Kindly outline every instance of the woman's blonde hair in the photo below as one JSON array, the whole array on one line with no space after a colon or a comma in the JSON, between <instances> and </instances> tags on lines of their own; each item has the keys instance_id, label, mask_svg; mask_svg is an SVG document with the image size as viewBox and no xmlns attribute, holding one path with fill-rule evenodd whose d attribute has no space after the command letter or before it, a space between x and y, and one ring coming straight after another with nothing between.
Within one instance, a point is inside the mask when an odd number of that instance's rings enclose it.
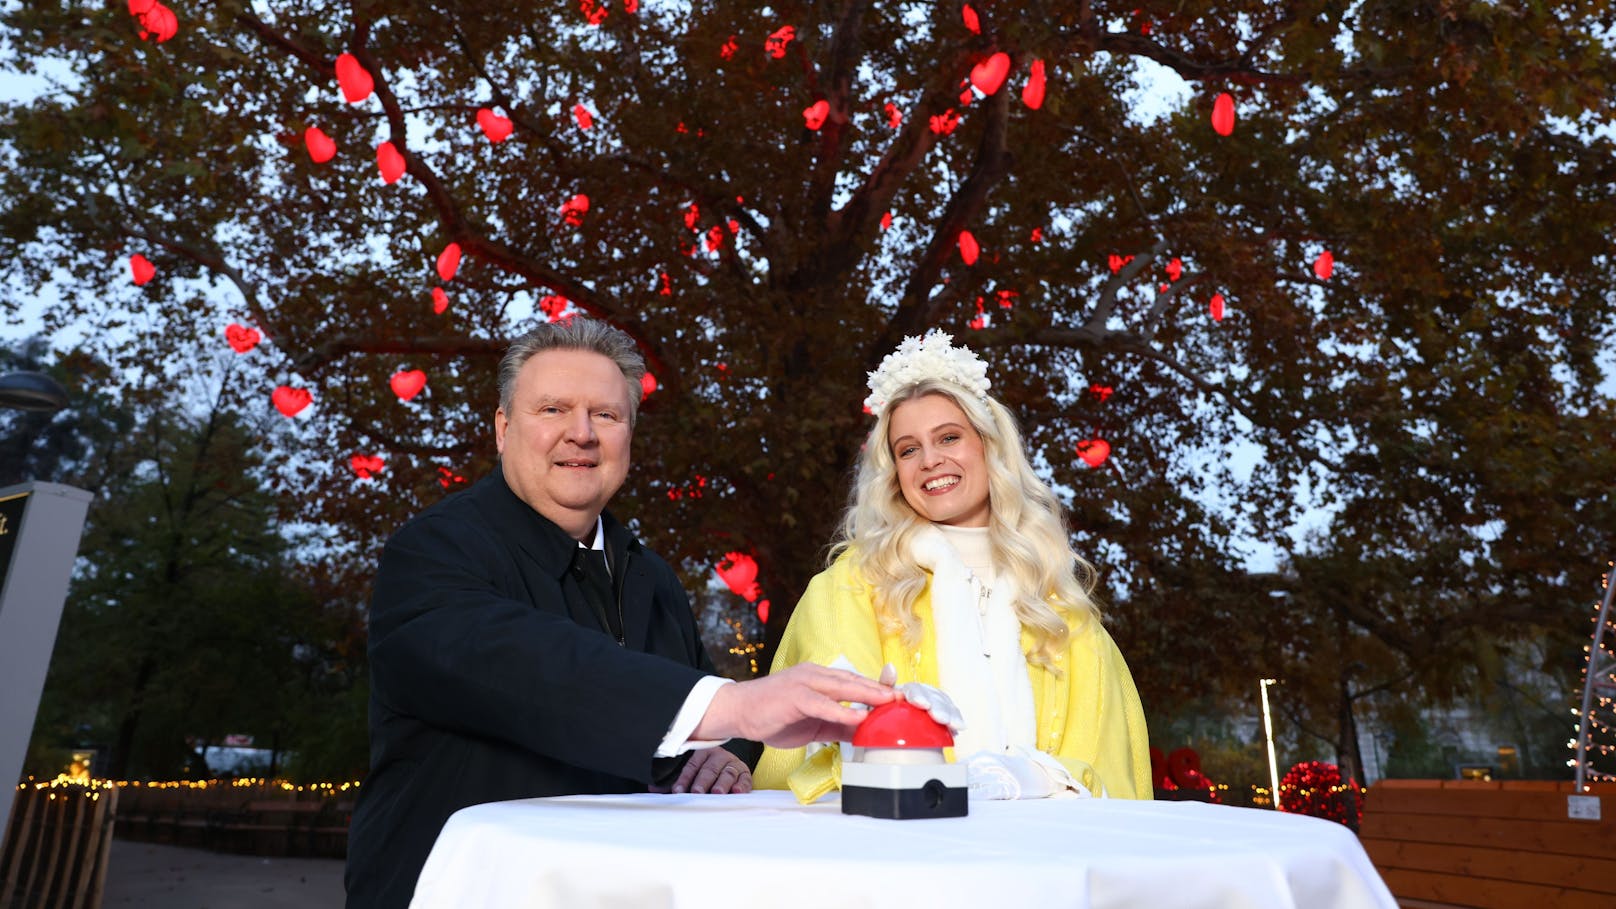
<instances>
[{"instance_id":1,"label":"woman's blonde hair","mask_svg":"<svg viewBox=\"0 0 1616 909\"><path fill-rule=\"evenodd\" d=\"M1090 595L1096 581L1093 567L1071 549L1059 499L1028 463L1014 416L992 396L980 397L942 379L925 379L903 389L883 406L859 457L851 501L844 514L830 561L848 551L855 567L872 586L877 617L884 631L900 633L908 646L918 646L921 628L912 606L928 581L926 573L909 553L914 534L927 523L904 500L888 438L892 414L901 403L926 395L943 395L959 407L982 440L989 484L989 540L997 577L1012 579L1016 589L1015 611L1022 626L1030 631L1036 643L1028 659L1048 667L1065 645L1068 629L1065 612L1082 619L1098 619L1098 607Z\"/></svg>"}]
</instances>

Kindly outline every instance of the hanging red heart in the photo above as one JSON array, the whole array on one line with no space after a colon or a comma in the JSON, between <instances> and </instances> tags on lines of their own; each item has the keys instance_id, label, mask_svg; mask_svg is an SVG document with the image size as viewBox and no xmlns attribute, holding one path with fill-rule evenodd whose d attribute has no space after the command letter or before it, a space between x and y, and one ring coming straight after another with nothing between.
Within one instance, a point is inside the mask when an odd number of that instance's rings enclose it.
<instances>
[{"instance_id":1,"label":"hanging red heart","mask_svg":"<svg viewBox=\"0 0 1616 909\"><path fill-rule=\"evenodd\" d=\"M1221 293L1217 293L1210 299L1209 310L1210 314L1214 321L1221 321L1224 316L1225 300Z\"/></svg>"},{"instance_id":2,"label":"hanging red heart","mask_svg":"<svg viewBox=\"0 0 1616 909\"><path fill-rule=\"evenodd\" d=\"M1329 280L1333 272L1334 261L1333 254L1328 250L1324 250L1316 259L1313 266L1315 275L1321 280Z\"/></svg>"},{"instance_id":3,"label":"hanging red heart","mask_svg":"<svg viewBox=\"0 0 1616 909\"><path fill-rule=\"evenodd\" d=\"M452 281L456 273L461 260L462 251L460 245L456 242L450 242L442 251L436 261L437 272L444 282Z\"/></svg>"},{"instance_id":4,"label":"hanging red heart","mask_svg":"<svg viewBox=\"0 0 1616 909\"><path fill-rule=\"evenodd\" d=\"M254 348L262 338L258 330L232 322L225 330L227 342L232 349L239 354L247 352Z\"/></svg>"},{"instance_id":5,"label":"hanging red heart","mask_svg":"<svg viewBox=\"0 0 1616 909\"><path fill-rule=\"evenodd\" d=\"M722 228L718 225L713 225L711 229L707 232L704 245L707 252L713 252L722 247L724 240L724 233Z\"/></svg>"},{"instance_id":6,"label":"hanging red heart","mask_svg":"<svg viewBox=\"0 0 1616 909\"><path fill-rule=\"evenodd\" d=\"M350 466L354 473L362 480L371 479L374 474L383 471L386 462L380 456L372 455L354 454L350 459Z\"/></svg>"},{"instance_id":7,"label":"hanging red heart","mask_svg":"<svg viewBox=\"0 0 1616 909\"><path fill-rule=\"evenodd\" d=\"M159 44L174 37L177 33L177 16L172 10L160 3L153 2L137 17L143 30L141 36L143 40L154 36Z\"/></svg>"},{"instance_id":8,"label":"hanging red heart","mask_svg":"<svg viewBox=\"0 0 1616 909\"><path fill-rule=\"evenodd\" d=\"M1088 389L1089 394L1096 398L1099 402L1104 403L1114 392L1113 387L1099 384L1100 383L1091 383Z\"/></svg>"},{"instance_id":9,"label":"hanging red heart","mask_svg":"<svg viewBox=\"0 0 1616 909\"><path fill-rule=\"evenodd\" d=\"M892 102L887 102L884 106L888 126L895 129L901 125L903 117L902 111Z\"/></svg>"},{"instance_id":10,"label":"hanging red heart","mask_svg":"<svg viewBox=\"0 0 1616 909\"><path fill-rule=\"evenodd\" d=\"M337 148L336 143L318 127L312 126L305 131L305 143L309 154L314 163L324 163L330 160L335 155Z\"/></svg>"},{"instance_id":11,"label":"hanging red heart","mask_svg":"<svg viewBox=\"0 0 1616 909\"><path fill-rule=\"evenodd\" d=\"M979 256L979 245L969 230L962 230L958 238L958 246L962 259L967 266L973 265Z\"/></svg>"},{"instance_id":12,"label":"hanging red heart","mask_svg":"<svg viewBox=\"0 0 1616 909\"><path fill-rule=\"evenodd\" d=\"M573 115L576 123L581 130L589 130L593 123L592 113L580 103L575 105L573 109Z\"/></svg>"},{"instance_id":13,"label":"hanging red heart","mask_svg":"<svg viewBox=\"0 0 1616 909\"><path fill-rule=\"evenodd\" d=\"M1032 229L1030 236L1030 242L1039 243L1043 241L1043 232L1041 227L1036 227Z\"/></svg>"},{"instance_id":14,"label":"hanging red heart","mask_svg":"<svg viewBox=\"0 0 1616 909\"><path fill-rule=\"evenodd\" d=\"M972 84L985 95L991 96L1001 87L1008 75L1010 67L1010 56L1004 52L997 52L972 68L970 79Z\"/></svg>"},{"instance_id":15,"label":"hanging red heart","mask_svg":"<svg viewBox=\"0 0 1616 909\"><path fill-rule=\"evenodd\" d=\"M720 55L723 60L730 60L738 49L738 44L735 35L731 35L725 43L720 49Z\"/></svg>"},{"instance_id":16,"label":"hanging red heart","mask_svg":"<svg viewBox=\"0 0 1616 909\"><path fill-rule=\"evenodd\" d=\"M1011 309L1015 300L1019 295L1018 291L1011 289L1000 289L995 292L995 297L1001 309Z\"/></svg>"},{"instance_id":17,"label":"hanging red heart","mask_svg":"<svg viewBox=\"0 0 1616 909\"><path fill-rule=\"evenodd\" d=\"M133 283L138 286L143 285L151 280L155 275L155 266L141 254L137 254L131 256L129 260Z\"/></svg>"},{"instance_id":18,"label":"hanging red heart","mask_svg":"<svg viewBox=\"0 0 1616 909\"><path fill-rule=\"evenodd\" d=\"M883 213L880 223L882 230L886 230L891 227L893 220L891 212L888 211Z\"/></svg>"},{"instance_id":19,"label":"hanging red heart","mask_svg":"<svg viewBox=\"0 0 1616 909\"><path fill-rule=\"evenodd\" d=\"M672 296L671 281L666 271L659 273L659 286L658 294L664 296Z\"/></svg>"},{"instance_id":20,"label":"hanging red heart","mask_svg":"<svg viewBox=\"0 0 1616 909\"><path fill-rule=\"evenodd\" d=\"M637 13L639 6L639 0L623 0L622 5L624 12L628 14L633 14Z\"/></svg>"},{"instance_id":21,"label":"hanging red heart","mask_svg":"<svg viewBox=\"0 0 1616 909\"><path fill-rule=\"evenodd\" d=\"M1076 446L1076 451L1079 457L1092 468L1098 468L1106 461L1111 451L1109 443L1102 439L1097 438L1078 442Z\"/></svg>"},{"instance_id":22,"label":"hanging red heart","mask_svg":"<svg viewBox=\"0 0 1616 909\"><path fill-rule=\"evenodd\" d=\"M399 398L405 401L413 399L425 386L427 382L427 377L423 370L403 370L394 374L390 380L390 387Z\"/></svg>"},{"instance_id":23,"label":"hanging red heart","mask_svg":"<svg viewBox=\"0 0 1616 909\"><path fill-rule=\"evenodd\" d=\"M368 98L374 90L374 80L352 53L343 53L336 60L336 74L344 99L351 104L358 103Z\"/></svg>"},{"instance_id":24,"label":"hanging red heart","mask_svg":"<svg viewBox=\"0 0 1616 909\"><path fill-rule=\"evenodd\" d=\"M128 0L128 10L130 14L137 17L151 9L155 4L157 0Z\"/></svg>"},{"instance_id":25,"label":"hanging red heart","mask_svg":"<svg viewBox=\"0 0 1616 909\"><path fill-rule=\"evenodd\" d=\"M397 181L403 174L406 167L404 157L389 140L377 147L377 162L379 171L384 184L391 184Z\"/></svg>"},{"instance_id":26,"label":"hanging red heart","mask_svg":"<svg viewBox=\"0 0 1616 909\"><path fill-rule=\"evenodd\" d=\"M1211 116L1211 123L1216 133L1222 136L1229 136L1233 131L1236 119L1233 98L1229 93L1225 92L1219 94L1215 100Z\"/></svg>"},{"instance_id":27,"label":"hanging red heart","mask_svg":"<svg viewBox=\"0 0 1616 909\"><path fill-rule=\"evenodd\" d=\"M648 371L643 374L640 382L642 391L642 401L657 389L658 385L657 381L653 374Z\"/></svg>"},{"instance_id":28,"label":"hanging red heart","mask_svg":"<svg viewBox=\"0 0 1616 909\"><path fill-rule=\"evenodd\" d=\"M700 214L699 205L696 203L691 203L684 215L684 222L689 230L695 231L699 222Z\"/></svg>"},{"instance_id":29,"label":"hanging red heart","mask_svg":"<svg viewBox=\"0 0 1616 909\"><path fill-rule=\"evenodd\" d=\"M716 572L730 590L750 602L755 601L761 592L756 581L758 567L754 558L748 554L737 552L728 552L715 568Z\"/></svg>"},{"instance_id":30,"label":"hanging red heart","mask_svg":"<svg viewBox=\"0 0 1616 909\"><path fill-rule=\"evenodd\" d=\"M1109 270L1113 273L1117 273L1135 258L1131 255L1125 257L1115 254L1111 254L1108 258L1108 264Z\"/></svg>"},{"instance_id":31,"label":"hanging red heart","mask_svg":"<svg viewBox=\"0 0 1616 909\"><path fill-rule=\"evenodd\" d=\"M312 396L309 390L282 385L277 387L272 394L272 401L277 410L289 418L294 417L312 402Z\"/></svg>"},{"instance_id":32,"label":"hanging red heart","mask_svg":"<svg viewBox=\"0 0 1616 909\"><path fill-rule=\"evenodd\" d=\"M547 321L556 321L562 314L569 304L569 300L561 295L545 295L539 299L540 310L546 315Z\"/></svg>"},{"instance_id":33,"label":"hanging red heart","mask_svg":"<svg viewBox=\"0 0 1616 909\"><path fill-rule=\"evenodd\" d=\"M1183 266L1181 259L1175 256L1168 264L1165 269L1170 281L1175 282L1182 276Z\"/></svg>"},{"instance_id":34,"label":"hanging red heart","mask_svg":"<svg viewBox=\"0 0 1616 909\"><path fill-rule=\"evenodd\" d=\"M579 7L589 25L594 26L599 26L607 16L609 12L603 0L579 0Z\"/></svg>"},{"instance_id":35,"label":"hanging red heart","mask_svg":"<svg viewBox=\"0 0 1616 909\"><path fill-rule=\"evenodd\" d=\"M509 118L502 116L487 108L479 108L476 117L476 122L490 142L497 144L505 140L511 133L513 129L513 123Z\"/></svg>"},{"instance_id":36,"label":"hanging red heart","mask_svg":"<svg viewBox=\"0 0 1616 909\"><path fill-rule=\"evenodd\" d=\"M563 204L561 211L564 221L567 225L576 227L581 225L584 216L589 209L590 203L589 197L584 194L576 194Z\"/></svg>"},{"instance_id":37,"label":"hanging red heart","mask_svg":"<svg viewBox=\"0 0 1616 909\"><path fill-rule=\"evenodd\" d=\"M931 116L929 120L929 127L935 134L944 135L951 134L957 127L959 118L955 110L951 109L942 114Z\"/></svg>"},{"instance_id":38,"label":"hanging red heart","mask_svg":"<svg viewBox=\"0 0 1616 909\"><path fill-rule=\"evenodd\" d=\"M1035 59L1030 66L1029 77L1023 89L1021 97L1024 103L1028 108L1036 110L1041 108L1045 97L1046 85L1045 63L1039 59Z\"/></svg>"},{"instance_id":39,"label":"hanging red heart","mask_svg":"<svg viewBox=\"0 0 1616 909\"><path fill-rule=\"evenodd\" d=\"M767 626L770 611L770 601L767 599L762 599L757 603L756 610L760 622Z\"/></svg>"},{"instance_id":40,"label":"hanging red heart","mask_svg":"<svg viewBox=\"0 0 1616 909\"><path fill-rule=\"evenodd\" d=\"M449 299L446 291L442 288L435 287L432 291L433 309L434 314L441 314L446 311L449 305Z\"/></svg>"},{"instance_id":41,"label":"hanging red heart","mask_svg":"<svg viewBox=\"0 0 1616 909\"><path fill-rule=\"evenodd\" d=\"M787 44L794 39L796 34L794 26L786 25L774 32L765 40L765 51L772 58L779 59L785 57Z\"/></svg>"},{"instance_id":42,"label":"hanging red heart","mask_svg":"<svg viewBox=\"0 0 1616 909\"><path fill-rule=\"evenodd\" d=\"M824 124L829 112L829 106L828 101L821 99L803 111L804 120L808 129L817 131Z\"/></svg>"},{"instance_id":43,"label":"hanging red heart","mask_svg":"<svg viewBox=\"0 0 1616 909\"><path fill-rule=\"evenodd\" d=\"M975 34L980 34L981 29L978 15L971 5L968 3L963 5L962 12L963 23L968 30Z\"/></svg>"}]
</instances>

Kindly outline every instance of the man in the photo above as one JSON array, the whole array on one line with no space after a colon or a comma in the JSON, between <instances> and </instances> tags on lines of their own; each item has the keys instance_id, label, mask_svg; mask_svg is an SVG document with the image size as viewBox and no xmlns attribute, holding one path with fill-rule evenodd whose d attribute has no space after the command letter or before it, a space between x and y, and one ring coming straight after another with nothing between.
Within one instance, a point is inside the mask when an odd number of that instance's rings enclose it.
<instances>
[{"instance_id":1,"label":"man","mask_svg":"<svg viewBox=\"0 0 1616 909\"><path fill-rule=\"evenodd\" d=\"M643 547L603 508L625 479L644 366L631 339L603 323L579 318L541 326L515 341L500 366L500 403L493 422L501 465L490 477L424 511L391 537L380 560L369 626L371 769L351 824L346 880L349 909L404 909L441 826L454 811L472 804L525 797L660 790L724 793L750 789L750 769L722 740L739 736L788 747L814 740L846 740L863 715L838 701L878 704L893 699L892 689L853 674L811 665L741 684L717 678L697 633L690 605L670 566Z\"/></svg>"}]
</instances>

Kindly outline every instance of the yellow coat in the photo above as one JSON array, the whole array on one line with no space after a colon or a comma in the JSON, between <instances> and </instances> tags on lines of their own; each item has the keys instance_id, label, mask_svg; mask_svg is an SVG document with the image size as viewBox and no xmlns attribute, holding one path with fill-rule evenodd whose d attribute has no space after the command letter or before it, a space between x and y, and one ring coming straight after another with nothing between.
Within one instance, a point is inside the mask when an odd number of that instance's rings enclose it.
<instances>
[{"instance_id":1,"label":"yellow coat","mask_svg":"<svg viewBox=\"0 0 1616 909\"><path fill-rule=\"evenodd\" d=\"M1072 622L1065 652L1056 656L1056 672L1029 662L1028 669L1034 699L1037 749L1058 759L1091 792L1119 798L1152 798L1148 738L1144 715L1132 677L1116 644L1096 619ZM928 582L914 606L922 631L918 650L904 646L899 635L882 633L873 606L873 588L854 569L846 554L813 579L793 614L772 665L775 671L804 662L827 664L844 655L861 674L874 678L887 662L897 668L898 682L919 681L936 687L939 678ZM766 749L753 776L758 788L790 788L807 803L840 786L840 749L830 746L805 759L805 749ZM1031 637L1023 630L1023 652L1032 649Z\"/></svg>"}]
</instances>

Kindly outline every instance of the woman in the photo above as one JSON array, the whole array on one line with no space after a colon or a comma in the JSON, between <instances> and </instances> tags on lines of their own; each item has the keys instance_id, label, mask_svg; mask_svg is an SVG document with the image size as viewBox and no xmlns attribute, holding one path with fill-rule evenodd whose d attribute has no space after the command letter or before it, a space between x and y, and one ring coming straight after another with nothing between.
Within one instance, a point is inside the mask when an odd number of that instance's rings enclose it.
<instances>
[{"instance_id":1,"label":"woman","mask_svg":"<svg viewBox=\"0 0 1616 909\"><path fill-rule=\"evenodd\" d=\"M972 798L1038 798L1070 793L1146 799L1151 796L1147 733L1137 692L1124 660L1102 625L1092 598L1093 568L1071 550L1058 500L1028 464L1012 414L990 395L984 362L935 331L924 338L908 338L870 376L868 406L877 418L859 460L852 504L846 511L828 569L814 577L791 619L773 664L774 671L802 662L828 664L842 659L872 678L887 664L886 677L938 687L958 706L965 727L955 735L954 759L968 762ZM753 777L760 788L790 788L806 803L839 786L841 745L811 751L767 749Z\"/></svg>"}]
</instances>

